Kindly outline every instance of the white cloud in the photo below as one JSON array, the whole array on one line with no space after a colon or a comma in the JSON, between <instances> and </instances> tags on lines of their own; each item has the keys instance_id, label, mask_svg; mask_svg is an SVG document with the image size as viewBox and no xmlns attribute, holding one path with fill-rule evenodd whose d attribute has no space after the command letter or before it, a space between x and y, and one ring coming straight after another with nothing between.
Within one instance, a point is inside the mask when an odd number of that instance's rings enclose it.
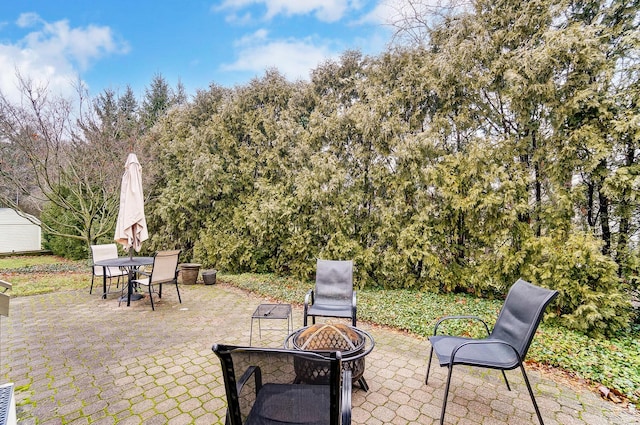
<instances>
[{"instance_id":1,"label":"white cloud","mask_svg":"<svg viewBox=\"0 0 640 425\"><path fill-rule=\"evenodd\" d=\"M129 49L127 44L117 40L109 27L91 25L87 27L72 28L66 20L50 23L43 20L35 13L21 14L15 23L18 27L33 30L22 38L12 43L0 43L0 90L11 99L17 99L18 94L16 72L40 86L47 85L50 90L59 93L69 93L73 90L72 83L77 81L81 73L89 68L94 61L111 54L120 54L127 53Z\"/></svg>"},{"instance_id":2,"label":"white cloud","mask_svg":"<svg viewBox=\"0 0 640 425\"><path fill-rule=\"evenodd\" d=\"M399 14L398 4L405 3L404 1L399 1L389 0L385 1L383 0L376 5L370 12L356 21L359 24L388 24L396 19Z\"/></svg>"},{"instance_id":3,"label":"white cloud","mask_svg":"<svg viewBox=\"0 0 640 425\"><path fill-rule=\"evenodd\" d=\"M316 44L310 39L299 40L293 39L269 40L266 30L259 30L251 35L245 37L237 42L238 52L238 57L236 61L230 64L224 64L221 69L225 71L248 72L260 74L269 68L277 68L288 80L309 79L310 71L326 60L338 57L339 53L333 52L327 44Z\"/></svg>"},{"instance_id":4,"label":"white cloud","mask_svg":"<svg viewBox=\"0 0 640 425\"><path fill-rule=\"evenodd\" d=\"M240 15L234 13L226 16L225 20L226 22L240 26L243 26L251 24L254 20L252 15L250 14L252 13L247 12L246 14Z\"/></svg>"},{"instance_id":5,"label":"white cloud","mask_svg":"<svg viewBox=\"0 0 640 425\"><path fill-rule=\"evenodd\" d=\"M261 42L265 42L268 38L268 30L264 29L259 29L253 33L245 36L235 42L234 44L241 47L256 44Z\"/></svg>"},{"instance_id":6,"label":"white cloud","mask_svg":"<svg viewBox=\"0 0 640 425\"><path fill-rule=\"evenodd\" d=\"M16 22L16 25L21 28L25 28L33 26L37 23L42 21L37 13L24 13L19 16L19 17Z\"/></svg>"},{"instance_id":7,"label":"white cloud","mask_svg":"<svg viewBox=\"0 0 640 425\"><path fill-rule=\"evenodd\" d=\"M362 5L362 0L224 0L217 9L220 10L240 10L255 5L263 5L266 9L265 19L271 19L278 15L292 16L295 15L305 15L314 13L317 19L324 22L334 22L343 18L351 10L359 9Z\"/></svg>"}]
</instances>

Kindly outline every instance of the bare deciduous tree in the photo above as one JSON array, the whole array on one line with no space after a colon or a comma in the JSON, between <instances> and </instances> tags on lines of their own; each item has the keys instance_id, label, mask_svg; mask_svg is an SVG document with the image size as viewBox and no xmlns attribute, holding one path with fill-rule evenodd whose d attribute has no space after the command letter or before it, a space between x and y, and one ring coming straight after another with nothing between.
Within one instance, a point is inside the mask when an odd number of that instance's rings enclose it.
<instances>
[{"instance_id":1,"label":"bare deciduous tree","mask_svg":"<svg viewBox=\"0 0 640 425\"><path fill-rule=\"evenodd\" d=\"M85 92L81 85L77 85L78 103L49 92L47 86L37 85L31 80L18 75L18 80L22 97L20 102L11 101L4 93L0 93L0 203L18 210L40 216L44 208L53 208L58 214L46 214L47 220L41 223L45 232L53 235L79 240L89 245L99 238L112 232L117 212L120 179L123 169L119 166L124 153L118 142L99 137L100 132L89 132L87 128L100 128L100 123L92 109L82 111L87 102Z\"/></svg>"},{"instance_id":2,"label":"bare deciduous tree","mask_svg":"<svg viewBox=\"0 0 640 425\"><path fill-rule=\"evenodd\" d=\"M391 44L408 45L416 47L425 45L428 40L430 31L444 20L471 8L471 2L467 0L387 0L383 3L388 16L385 17L386 23L392 27L394 31Z\"/></svg>"}]
</instances>

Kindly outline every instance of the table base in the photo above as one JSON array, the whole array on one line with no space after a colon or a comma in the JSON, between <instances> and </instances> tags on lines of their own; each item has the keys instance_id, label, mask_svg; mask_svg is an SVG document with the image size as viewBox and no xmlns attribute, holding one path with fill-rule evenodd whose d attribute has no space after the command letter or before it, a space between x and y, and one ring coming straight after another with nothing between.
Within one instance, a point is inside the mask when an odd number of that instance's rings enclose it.
<instances>
[{"instance_id":1,"label":"table base","mask_svg":"<svg viewBox=\"0 0 640 425\"><path fill-rule=\"evenodd\" d=\"M130 301L137 301L143 298L143 295L139 293L132 293L130 297ZM125 301L127 301L127 297L126 295L122 295L119 300L120 302Z\"/></svg>"}]
</instances>

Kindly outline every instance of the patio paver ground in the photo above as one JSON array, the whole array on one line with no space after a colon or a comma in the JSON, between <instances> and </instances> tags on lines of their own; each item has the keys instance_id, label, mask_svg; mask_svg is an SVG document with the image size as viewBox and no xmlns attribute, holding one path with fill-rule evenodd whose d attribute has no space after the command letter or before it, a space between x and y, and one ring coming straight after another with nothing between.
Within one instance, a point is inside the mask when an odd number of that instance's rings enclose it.
<instances>
[{"instance_id":1,"label":"patio paver ground","mask_svg":"<svg viewBox=\"0 0 640 425\"><path fill-rule=\"evenodd\" d=\"M266 301L227 285L181 285L183 304L178 304L175 290L165 288L165 296L152 312L147 299L118 307L117 294L112 294L105 300L87 291L64 292L12 299L10 317L1 319L0 360L3 382L15 382L20 425L89 424L207 424L224 423L226 405L219 361L210 349L214 342L248 345L251 316L257 305ZM400 332L358 323L376 339L376 347L366 359L365 377L370 387L369 393L356 387L352 399L354 424L437 424L444 388L445 370L434 363L429 385L424 384L429 348L428 341ZM528 394L518 371L507 372L513 391L507 391L499 372L460 367L454 370L446 424L537 424ZM529 369L528 373L546 424L640 424L640 415L606 401L589 391L576 389ZM263 331L261 340L254 335L254 345L281 347L287 331ZM302 309L293 306L294 329L302 326Z\"/></svg>"}]
</instances>

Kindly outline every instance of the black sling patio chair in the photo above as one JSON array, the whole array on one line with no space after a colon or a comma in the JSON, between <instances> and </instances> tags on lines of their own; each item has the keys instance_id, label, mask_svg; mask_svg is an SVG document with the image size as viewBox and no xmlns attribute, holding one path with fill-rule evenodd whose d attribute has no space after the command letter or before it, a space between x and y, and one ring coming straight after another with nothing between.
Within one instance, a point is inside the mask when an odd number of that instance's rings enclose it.
<instances>
[{"instance_id":1,"label":"black sling patio chair","mask_svg":"<svg viewBox=\"0 0 640 425\"><path fill-rule=\"evenodd\" d=\"M441 413L440 424L444 424L444 420L453 366L460 364L501 370L508 390L511 390L504 371L520 368L540 424L544 424L523 364L527 352L547 306L558 295L557 291L539 287L520 279L511 287L491 333L486 323L476 316L450 316L442 318L436 323L433 336L429 338L432 347L430 353L425 382L427 385L433 353L435 352L441 367L449 367ZM441 323L450 319L479 320L484 325L488 336L482 340L455 336L437 335L438 328Z\"/></svg>"},{"instance_id":2,"label":"black sling patio chair","mask_svg":"<svg viewBox=\"0 0 640 425\"><path fill-rule=\"evenodd\" d=\"M312 425L349 425L351 421L351 371L342 370L340 351L321 353L283 349L248 347L214 344L212 350L220 358L227 399L226 425L267 425L271 424Z\"/></svg>"},{"instance_id":3,"label":"black sling patio chair","mask_svg":"<svg viewBox=\"0 0 640 425\"><path fill-rule=\"evenodd\" d=\"M309 315L315 325L315 316L345 318L351 318L352 326L356 327L356 317L357 313L356 300L356 292L353 288L353 261L324 260L318 258L317 263L315 288L310 290L305 296L304 303L303 324L307 326Z\"/></svg>"}]
</instances>

